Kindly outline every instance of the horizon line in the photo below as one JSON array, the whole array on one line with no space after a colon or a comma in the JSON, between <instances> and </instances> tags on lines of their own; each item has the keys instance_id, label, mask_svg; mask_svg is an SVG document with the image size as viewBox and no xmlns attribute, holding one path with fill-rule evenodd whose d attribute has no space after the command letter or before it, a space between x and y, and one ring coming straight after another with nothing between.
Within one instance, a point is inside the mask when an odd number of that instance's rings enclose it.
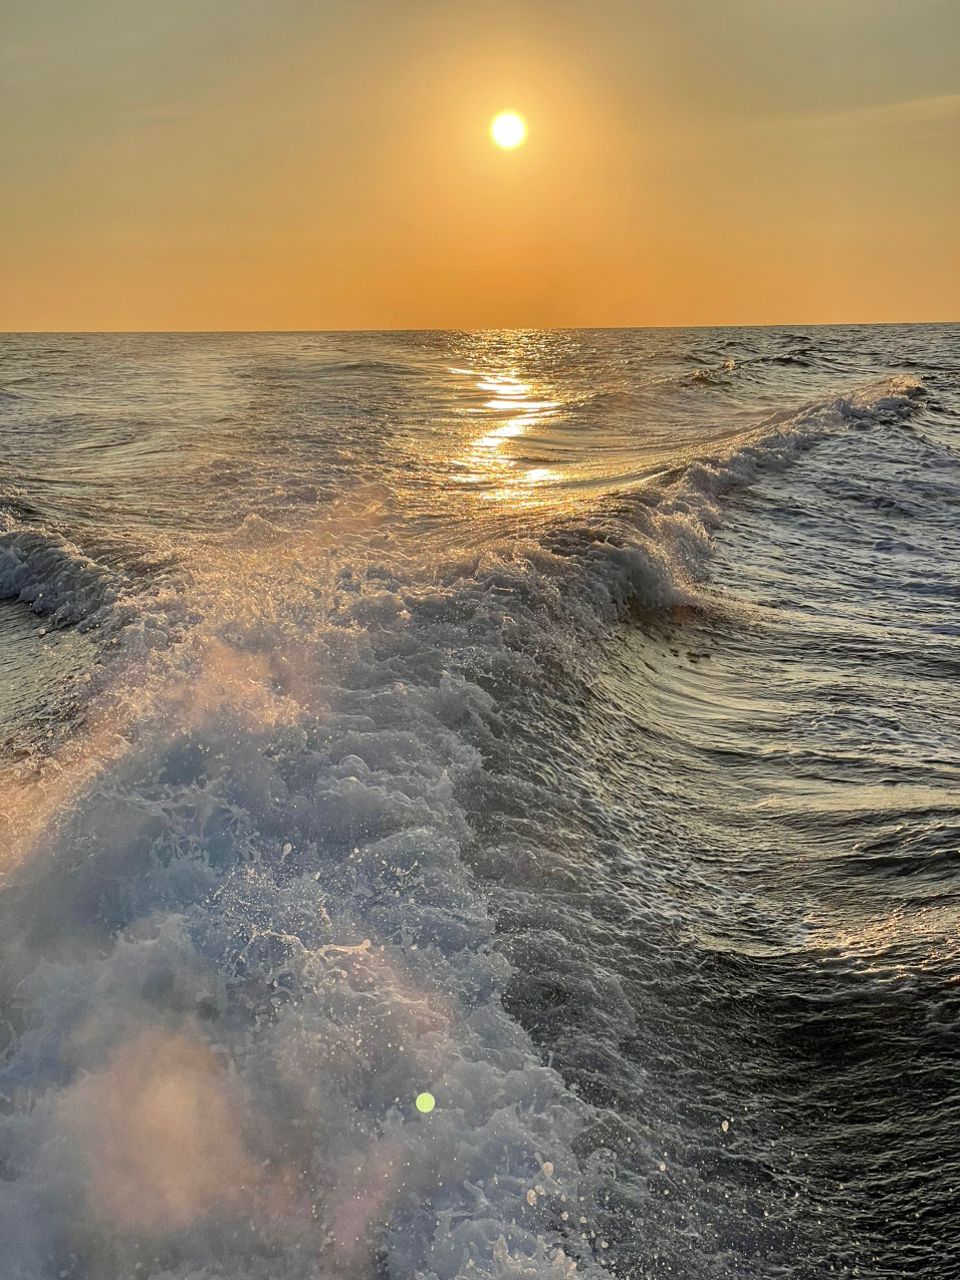
<instances>
[{"instance_id":1,"label":"horizon line","mask_svg":"<svg viewBox=\"0 0 960 1280\"><path fill-rule=\"evenodd\" d=\"M945 320L819 321L791 321L752 323L741 322L731 323L593 325L493 325L471 326L432 326L280 328L242 328L120 329L12 329L0 328L0 337L39 336L121 336L238 335L411 333L584 332L661 331L717 329L844 328L922 326L948 326L960 324L960 319Z\"/></svg>"}]
</instances>

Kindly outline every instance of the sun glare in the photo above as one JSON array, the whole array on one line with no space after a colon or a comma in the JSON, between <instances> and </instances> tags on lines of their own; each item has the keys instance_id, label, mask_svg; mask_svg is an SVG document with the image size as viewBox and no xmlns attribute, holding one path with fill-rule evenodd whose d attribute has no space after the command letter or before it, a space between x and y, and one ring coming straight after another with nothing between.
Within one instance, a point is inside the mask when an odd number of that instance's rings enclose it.
<instances>
[{"instance_id":1,"label":"sun glare","mask_svg":"<svg viewBox=\"0 0 960 1280\"><path fill-rule=\"evenodd\" d=\"M502 111L495 116L490 125L490 135L495 144L503 149L514 149L518 147L525 141L527 134L527 126L524 117L515 111Z\"/></svg>"}]
</instances>

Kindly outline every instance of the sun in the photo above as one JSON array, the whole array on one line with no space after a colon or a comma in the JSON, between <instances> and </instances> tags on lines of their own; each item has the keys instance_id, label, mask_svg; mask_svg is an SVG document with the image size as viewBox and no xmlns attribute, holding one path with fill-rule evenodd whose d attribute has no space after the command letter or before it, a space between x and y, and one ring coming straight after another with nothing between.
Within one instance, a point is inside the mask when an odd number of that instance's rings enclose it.
<instances>
[{"instance_id":1,"label":"sun","mask_svg":"<svg viewBox=\"0 0 960 1280\"><path fill-rule=\"evenodd\" d=\"M512 150L523 144L527 135L527 125L523 115L511 110L498 112L491 122L489 131L491 138L496 145L503 149Z\"/></svg>"}]
</instances>

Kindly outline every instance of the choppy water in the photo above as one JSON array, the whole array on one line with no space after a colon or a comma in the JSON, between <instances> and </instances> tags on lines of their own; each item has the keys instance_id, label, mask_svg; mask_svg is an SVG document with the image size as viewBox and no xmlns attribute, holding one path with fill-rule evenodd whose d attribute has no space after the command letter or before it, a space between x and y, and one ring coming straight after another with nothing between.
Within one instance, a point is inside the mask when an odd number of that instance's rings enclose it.
<instances>
[{"instance_id":1,"label":"choppy water","mask_svg":"<svg viewBox=\"0 0 960 1280\"><path fill-rule=\"evenodd\" d=\"M960 698L960 328L911 328L319 335L9 336L0 340L0 857L0 1272L5 1280L296 1280L591 1276L701 1278L960 1276Z\"/></svg>"}]
</instances>

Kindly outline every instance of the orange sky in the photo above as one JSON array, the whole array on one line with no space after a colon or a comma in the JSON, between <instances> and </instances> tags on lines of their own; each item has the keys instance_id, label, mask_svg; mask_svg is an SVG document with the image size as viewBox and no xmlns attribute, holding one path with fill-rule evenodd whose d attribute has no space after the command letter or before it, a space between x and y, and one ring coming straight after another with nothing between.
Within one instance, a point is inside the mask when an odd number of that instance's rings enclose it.
<instances>
[{"instance_id":1,"label":"orange sky","mask_svg":"<svg viewBox=\"0 0 960 1280\"><path fill-rule=\"evenodd\" d=\"M952 0L458 0L5 0L0 21L0 172L0 326L4 329L262 329L700 324L960 319L960 4ZM489 118L503 106L522 110L531 126L528 144L509 154L492 147Z\"/></svg>"}]
</instances>

